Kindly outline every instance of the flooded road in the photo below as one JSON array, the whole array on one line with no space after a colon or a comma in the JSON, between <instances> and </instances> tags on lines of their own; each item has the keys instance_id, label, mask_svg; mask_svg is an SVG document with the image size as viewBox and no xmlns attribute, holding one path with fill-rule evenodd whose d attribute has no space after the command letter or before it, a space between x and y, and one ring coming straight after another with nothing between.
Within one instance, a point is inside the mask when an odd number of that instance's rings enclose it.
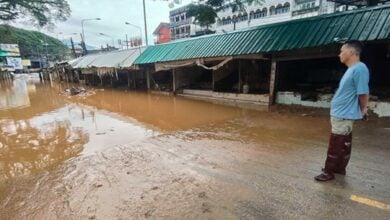
<instances>
[{"instance_id":1,"label":"flooded road","mask_svg":"<svg viewBox=\"0 0 390 220\"><path fill-rule=\"evenodd\" d=\"M69 86L62 84L43 84L33 79L17 79L10 83L2 83L0 89L0 219L241 219L324 218L388 219L390 211L390 177L389 146L390 122L388 118L374 118L366 123L357 122L354 139L354 150L347 176L330 183L320 184L313 181L313 176L319 172L324 160L329 129L327 110L320 110L278 107L270 111L266 109L249 110L175 97L156 95L140 92L106 89L90 89L90 95L69 97L60 93ZM375 206L354 201L355 197L372 199L383 206Z\"/></svg>"}]
</instances>

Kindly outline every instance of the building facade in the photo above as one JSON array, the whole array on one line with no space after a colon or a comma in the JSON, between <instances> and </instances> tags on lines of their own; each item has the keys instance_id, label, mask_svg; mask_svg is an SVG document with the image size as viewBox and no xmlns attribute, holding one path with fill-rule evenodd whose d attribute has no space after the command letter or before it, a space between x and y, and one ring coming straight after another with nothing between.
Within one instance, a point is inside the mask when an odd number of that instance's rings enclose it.
<instances>
[{"instance_id":1,"label":"building facade","mask_svg":"<svg viewBox=\"0 0 390 220\"><path fill-rule=\"evenodd\" d=\"M333 2L328 1L324 0L293 0L292 17L293 18L299 18L315 16L322 14L326 14L335 12L336 10L336 4Z\"/></svg>"},{"instance_id":2,"label":"building facade","mask_svg":"<svg viewBox=\"0 0 390 220\"><path fill-rule=\"evenodd\" d=\"M153 33L154 34L156 38L155 40L155 44L159 44L164 43L171 41L171 32L170 25L171 24L162 22L159 25Z\"/></svg>"},{"instance_id":3,"label":"building facade","mask_svg":"<svg viewBox=\"0 0 390 220\"><path fill-rule=\"evenodd\" d=\"M245 12L239 12L233 13L230 8L218 12L218 18L215 27L216 32L221 32L237 30L244 28L261 25L285 21L300 18L314 16L327 13L333 13L335 10L334 3L326 0L265 0L261 5L257 4L247 5L247 8Z\"/></svg>"},{"instance_id":4,"label":"building facade","mask_svg":"<svg viewBox=\"0 0 390 220\"><path fill-rule=\"evenodd\" d=\"M253 4L246 6L246 11L242 12L233 12L229 6L217 13L218 16L217 21L210 29L218 33L232 31L255 26L291 20L301 18L315 16L322 14L332 13L336 11L335 3L327 0L266 0L260 4L251 3ZM188 5L170 11L170 23L172 40L200 35L204 28L194 24L194 17L187 17ZM202 4L203 0L199 0L199 3Z\"/></svg>"},{"instance_id":5,"label":"building facade","mask_svg":"<svg viewBox=\"0 0 390 220\"><path fill-rule=\"evenodd\" d=\"M204 30L199 25L195 25L194 22L194 17L187 17L187 13L189 6L190 5L187 5L170 11L170 23L171 39L174 40L191 37L192 36L196 36L198 32Z\"/></svg>"}]
</instances>

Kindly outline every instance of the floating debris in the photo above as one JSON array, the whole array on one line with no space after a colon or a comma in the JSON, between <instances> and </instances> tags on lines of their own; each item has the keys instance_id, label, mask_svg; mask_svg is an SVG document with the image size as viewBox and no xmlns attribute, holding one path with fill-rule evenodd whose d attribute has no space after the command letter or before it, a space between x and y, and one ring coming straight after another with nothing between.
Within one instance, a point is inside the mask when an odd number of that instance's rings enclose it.
<instances>
[{"instance_id":1,"label":"floating debris","mask_svg":"<svg viewBox=\"0 0 390 220\"><path fill-rule=\"evenodd\" d=\"M95 92L94 91L90 91L82 87L71 87L73 88L68 88L61 92L61 95L72 96L89 96L95 94Z\"/></svg>"}]
</instances>

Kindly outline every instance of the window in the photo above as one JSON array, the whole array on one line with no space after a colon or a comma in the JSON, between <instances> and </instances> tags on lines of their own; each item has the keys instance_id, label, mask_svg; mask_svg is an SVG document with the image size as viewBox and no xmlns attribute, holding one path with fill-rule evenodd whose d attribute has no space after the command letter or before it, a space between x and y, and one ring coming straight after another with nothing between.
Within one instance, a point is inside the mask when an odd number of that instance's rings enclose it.
<instances>
[{"instance_id":1,"label":"window","mask_svg":"<svg viewBox=\"0 0 390 220\"><path fill-rule=\"evenodd\" d=\"M262 10L262 17L266 17L267 15L267 8L264 7Z\"/></svg>"},{"instance_id":2,"label":"window","mask_svg":"<svg viewBox=\"0 0 390 220\"><path fill-rule=\"evenodd\" d=\"M230 16L226 18L222 18L222 25L226 25L231 24L231 20Z\"/></svg>"},{"instance_id":3,"label":"window","mask_svg":"<svg viewBox=\"0 0 390 220\"><path fill-rule=\"evenodd\" d=\"M283 9L284 9L282 5L280 4L278 4L275 10L275 14L282 14L283 13Z\"/></svg>"},{"instance_id":4,"label":"window","mask_svg":"<svg viewBox=\"0 0 390 220\"><path fill-rule=\"evenodd\" d=\"M235 23L236 21L237 23L237 16L235 15L234 14L231 21Z\"/></svg>"},{"instance_id":5,"label":"window","mask_svg":"<svg viewBox=\"0 0 390 220\"><path fill-rule=\"evenodd\" d=\"M175 18L175 22L179 22L179 16L176 16Z\"/></svg>"},{"instance_id":6,"label":"window","mask_svg":"<svg viewBox=\"0 0 390 220\"><path fill-rule=\"evenodd\" d=\"M250 19L254 19L254 12L252 10L249 15L249 19L252 20Z\"/></svg>"},{"instance_id":7,"label":"window","mask_svg":"<svg viewBox=\"0 0 390 220\"><path fill-rule=\"evenodd\" d=\"M254 15L255 20L256 19L264 17L268 16L267 15L267 8L263 8L262 10L258 9L256 11Z\"/></svg>"},{"instance_id":8,"label":"window","mask_svg":"<svg viewBox=\"0 0 390 220\"><path fill-rule=\"evenodd\" d=\"M185 19L185 15L183 13L181 16L181 21L184 21Z\"/></svg>"},{"instance_id":9,"label":"window","mask_svg":"<svg viewBox=\"0 0 390 220\"><path fill-rule=\"evenodd\" d=\"M260 18L261 11L259 10L261 9L257 9L255 13L254 14L254 19L256 19Z\"/></svg>"},{"instance_id":10,"label":"window","mask_svg":"<svg viewBox=\"0 0 390 220\"><path fill-rule=\"evenodd\" d=\"M286 13L290 11L290 4L291 3L287 2L283 5L283 13Z\"/></svg>"},{"instance_id":11,"label":"window","mask_svg":"<svg viewBox=\"0 0 390 220\"><path fill-rule=\"evenodd\" d=\"M270 15L275 15L275 6L271 6L269 10L270 11Z\"/></svg>"},{"instance_id":12,"label":"window","mask_svg":"<svg viewBox=\"0 0 390 220\"><path fill-rule=\"evenodd\" d=\"M245 12L244 14L239 14L237 18L237 22L240 22L248 20L248 16Z\"/></svg>"}]
</instances>

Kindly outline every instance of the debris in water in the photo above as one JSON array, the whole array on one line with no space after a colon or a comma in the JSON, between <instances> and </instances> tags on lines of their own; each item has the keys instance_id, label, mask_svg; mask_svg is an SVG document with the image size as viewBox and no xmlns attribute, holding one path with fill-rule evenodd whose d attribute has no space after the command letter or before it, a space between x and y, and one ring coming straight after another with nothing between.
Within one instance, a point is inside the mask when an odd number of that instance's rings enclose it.
<instances>
[{"instance_id":1,"label":"debris in water","mask_svg":"<svg viewBox=\"0 0 390 220\"><path fill-rule=\"evenodd\" d=\"M71 87L73 88L68 88L66 89L62 92L61 93L62 95L71 96L89 96L95 94L95 92L93 91L89 91L86 89L82 87Z\"/></svg>"},{"instance_id":2,"label":"debris in water","mask_svg":"<svg viewBox=\"0 0 390 220\"><path fill-rule=\"evenodd\" d=\"M103 186L103 184L99 183L94 183L93 185L94 187L99 188Z\"/></svg>"}]
</instances>

